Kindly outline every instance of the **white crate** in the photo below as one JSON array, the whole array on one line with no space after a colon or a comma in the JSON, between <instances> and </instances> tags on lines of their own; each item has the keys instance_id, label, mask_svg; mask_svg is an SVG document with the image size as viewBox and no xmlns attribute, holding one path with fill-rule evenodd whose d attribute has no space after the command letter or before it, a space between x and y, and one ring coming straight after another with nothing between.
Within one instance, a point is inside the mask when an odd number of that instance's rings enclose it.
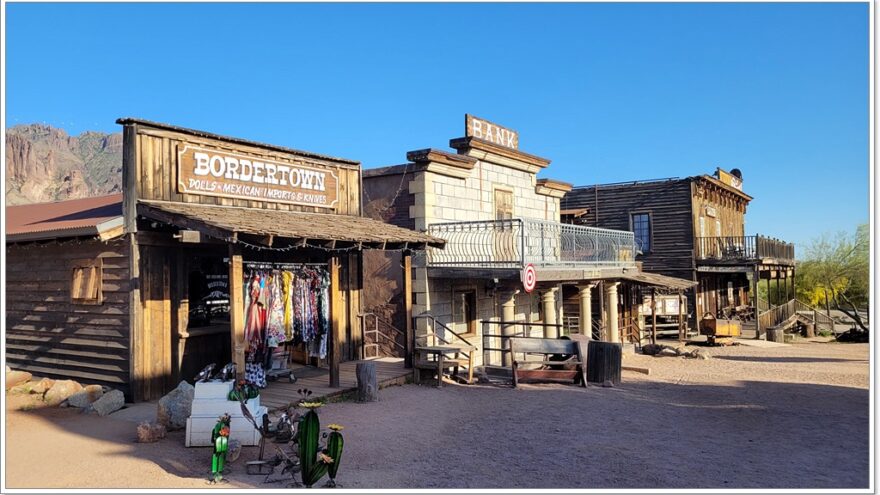
<instances>
[{"instance_id":1,"label":"white crate","mask_svg":"<svg viewBox=\"0 0 880 495\"><path fill-rule=\"evenodd\" d=\"M240 402L223 399L197 399L192 402L191 416L209 416L218 417L225 413L232 415L241 416L241 407ZM246 403L249 410L254 417L259 420L257 413L260 408L260 396L250 399Z\"/></svg>"},{"instance_id":2,"label":"white crate","mask_svg":"<svg viewBox=\"0 0 880 495\"><path fill-rule=\"evenodd\" d=\"M194 400L203 399L222 399L226 400L229 393L233 388L234 381L230 380L224 382L220 381L200 382L196 382L195 387Z\"/></svg>"},{"instance_id":3,"label":"white crate","mask_svg":"<svg viewBox=\"0 0 880 495\"><path fill-rule=\"evenodd\" d=\"M211 436L213 429L217 422L217 417L207 417L193 416L187 419L186 438L186 447L205 446L211 446ZM230 439L239 441L244 446L249 446L258 445L260 440L260 434L246 418L240 416L231 416L230 427ZM262 407L257 410L258 417L267 412L267 407Z\"/></svg>"}]
</instances>

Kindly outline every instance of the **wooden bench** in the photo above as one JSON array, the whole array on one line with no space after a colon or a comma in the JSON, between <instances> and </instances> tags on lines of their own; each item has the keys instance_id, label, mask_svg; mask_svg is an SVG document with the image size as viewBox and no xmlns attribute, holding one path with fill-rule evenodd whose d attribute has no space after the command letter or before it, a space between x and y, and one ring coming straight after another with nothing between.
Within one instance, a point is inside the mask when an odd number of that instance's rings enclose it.
<instances>
[{"instance_id":1,"label":"wooden bench","mask_svg":"<svg viewBox=\"0 0 880 495\"><path fill-rule=\"evenodd\" d=\"M586 360L577 341L570 340L518 337L509 338L510 343L513 383L514 387L518 386L519 379L548 380L562 380L576 382L579 376L583 387L587 387L586 366ZM517 354L539 354L545 356L544 360L526 361L517 361ZM542 364L542 369L521 369L524 364ZM564 367L574 365L574 369L564 369ZM548 370L547 366L555 366ZM556 360L549 359L552 355Z\"/></svg>"}]
</instances>

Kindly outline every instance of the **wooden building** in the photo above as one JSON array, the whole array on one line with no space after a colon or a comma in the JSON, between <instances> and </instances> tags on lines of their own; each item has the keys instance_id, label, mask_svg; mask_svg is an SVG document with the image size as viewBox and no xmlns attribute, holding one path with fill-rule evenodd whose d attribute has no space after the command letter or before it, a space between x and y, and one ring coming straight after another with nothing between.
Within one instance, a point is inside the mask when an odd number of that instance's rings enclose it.
<instances>
[{"instance_id":1,"label":"wooden building","mask_svg":"<svg viewBox=\"0 0 880 495\"><path fill-rule=\"evenodd\" d=\"M576 224L633 231L638 247L637 260L641 261L645 270L698 282L697 287L687 295L691 328L696 328L697 321L708 313L718 317L735 313L748 314L769 306L755 300L757 280L771 280L785 284L782 292L794 298L794 245L760 235L746 236L745 223L746 209L752 198L742 190L742 174L736 169L729 172L719 168L714 175L574 187L562 200L562 207L567 213L562 221ZM776 306L786 301L769 301Z\"/></svg>"},{"instance_id":2,"label":"wooden building","mask_svg":"<svg viewBox=\"0 0 880 495\"><path fill-rule=\"evenodd\" d=\"M444 244L440 239L361 216L361 170L358 162L136 119L119 119L123 129L123 195L7 208L7 286L6 341L8 365L44 376L75 379L119 388L133 401L157 399L183 379L190 380L205 364L235 362L241 377L249 344L245 339L245 273L254 266L326 269L329 318L324 359L308 355L303 344L292 345L291 359L329 366L331 386L339 382L339 362L363 358L363 341L359 317L363 299L362 256L367 249L392 250L406 263L411 251Z\"/></svg>"},{"instance_id":3,"label":"wooden building","mask_svg":"<svg viewBox=\"0 0 880 495\"><path fill-rule=\"evenodd\" d=\"M399 282L409 269L379 252L365 255L366 311L375 315L374 346L379 349L387 339L396 342L383 347L389 352L403 349L402 332L394 330L408 324L400 309L411 298L418 341L430 342L434 335L455 344L465 343L477 350L476 363L507 366L507 338L517 335L556 337L575 331L613 342L629 341L641 302L630 304L630 285L691 287L688 281L643 273L635 258L634 235L627 229L605 229L560 223L560 200L572 185L557 180L536 177L551 161L522 151L518 132L468 114L465 118L465 136L448 141L454 152L431 148L406 152L406 164L364 170L365 215L396 225L422 231L447 241L443 250L430 249L412 261L413 290L409 291ZM578 301L574 308L565 309L562 294L571 289ZM529 267L534 273L532 288L523 282Z\"/></svg>"}]
</instances>

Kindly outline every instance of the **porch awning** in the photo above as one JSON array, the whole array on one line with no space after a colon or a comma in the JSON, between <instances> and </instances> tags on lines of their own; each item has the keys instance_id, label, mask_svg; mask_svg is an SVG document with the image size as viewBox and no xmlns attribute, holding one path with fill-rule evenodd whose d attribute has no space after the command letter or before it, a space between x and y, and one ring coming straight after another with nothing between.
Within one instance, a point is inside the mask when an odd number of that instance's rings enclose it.
<instances>
[{"instance_id":1,"label":"porch awning","mask_svg":"<svg viewBox=\"0 0 880 495\"><path fill-rule=\"evenodd\" d=\"M331 248L356 245L366 249L423 249L427 246L443 247L445 240L368 218L356 216L286 211L148 200L139 200L137 214L185 229L198 231L205 235L230 242L241 240L249 243L275 247L291 246Z\"/></svg>"},{"instance_id":2,"label":"porch awning","mask_svg":"<svg viewBox=\"0 0 880 495\"><path fill-rule=\"evenodd\" d=\"M633 273L625 273L621 275L621 278L632 281L654 286L663 287L670 289L681 290L685 290L697 285L697 282L679 278L667 276L655 273L645 272L637 272Z\"/></svg>"}]
</instances>

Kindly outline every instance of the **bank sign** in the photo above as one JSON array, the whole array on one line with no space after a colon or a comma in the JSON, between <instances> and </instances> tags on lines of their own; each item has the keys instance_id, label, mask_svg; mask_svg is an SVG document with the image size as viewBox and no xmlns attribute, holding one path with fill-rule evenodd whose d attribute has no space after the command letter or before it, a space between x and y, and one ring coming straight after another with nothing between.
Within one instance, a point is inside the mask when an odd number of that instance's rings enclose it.
<instances>
[{"instance_id":1,"label":"bank sign","mask_svg":"<svg viewBox=\"0 0 880 495\"><path fill-rule=\"evenodd\" d=\"M178 189L180 193L311 206L327 208L335 208L338 198L338 177L333 170L294 164L268 161L259 157L186 145L178 150Z\"/></svg>"},{"instance_id":2,"label":"bank sign","mask_svg":"<svg viewBox=\"0 0 880 495\"><path fill-rule=\"evenodd\" d=\"M498 125L489 121L465 114L466 134L467 137L474 137L513 149L518 149L518 132Z\"/></svg>"}]
</instances>

